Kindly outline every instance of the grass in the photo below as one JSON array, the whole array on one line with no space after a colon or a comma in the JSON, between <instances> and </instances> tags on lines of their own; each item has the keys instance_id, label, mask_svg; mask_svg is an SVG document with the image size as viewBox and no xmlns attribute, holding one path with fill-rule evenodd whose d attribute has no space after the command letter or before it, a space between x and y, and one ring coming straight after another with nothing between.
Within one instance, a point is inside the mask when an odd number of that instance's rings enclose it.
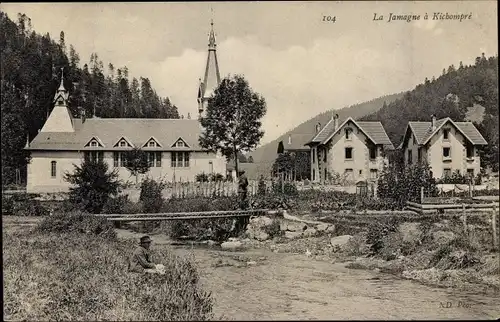
<instances>
[{"instance_id":1,"label":"grass","mask_svg":"<svg viewBox=\"0 0 500 322\"><path fill-rule=\"evenodd\" d=\"M166 266L167 274L163 275L136 274L127 272L127 258L136 245L129 241L119 241L109 236L105 237L76 232L68 233L11 231L3 230L4 280L4 319L9 320L116 320L207 320L212 318L212 296L199 287L197 270L189 259L179 257L165 249L153 249L154 260Z\"/></svg>"}]
</instances>

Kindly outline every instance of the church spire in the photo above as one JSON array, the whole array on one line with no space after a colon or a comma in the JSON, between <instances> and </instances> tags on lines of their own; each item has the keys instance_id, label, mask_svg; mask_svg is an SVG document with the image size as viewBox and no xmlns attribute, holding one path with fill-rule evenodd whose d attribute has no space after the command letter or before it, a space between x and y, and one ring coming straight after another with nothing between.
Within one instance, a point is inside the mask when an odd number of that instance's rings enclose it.
<instances>
[{"instance_id":1,"label":"church spire","mask_svg":"<svg viewBox=\"0 0 500 322\"><path fill-rule=\"evenodd\" d=\"M209 42L208 47L209 45L209 50L216 50L216 40L214 31L213 27L214 23L213 22L213 18L211 21L211 30L209 34Z\"/></svg>"},{"instance_id":2,"label":"church spire","mask_svg":"<svg viewBox=\"0 0 500 322\"><path fill-rule=\"evenodd\" d=\"M208 53L207 60L203 82L199 85L199 96L198 98L199 106L198 110L200 115L203 113L206 107L208 100L212 95L214 91L219 85L221 81L220 76L216 51L216 38L214 30L214 24L212 19L211 22L211 29L209 34Z\"/></svg>"}]
</instances>

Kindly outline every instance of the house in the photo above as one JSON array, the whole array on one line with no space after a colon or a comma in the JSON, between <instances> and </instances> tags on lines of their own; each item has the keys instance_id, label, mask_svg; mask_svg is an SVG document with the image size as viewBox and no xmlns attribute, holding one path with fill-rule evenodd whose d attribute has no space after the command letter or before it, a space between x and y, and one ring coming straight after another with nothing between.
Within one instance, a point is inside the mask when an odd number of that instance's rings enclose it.
<instances>
[{"instance_id":1,"label":"house","mask_svg":"<svg viewBox=\"0 0 500 322\"><path fill-rule=\"evenodd\" d=\"M64 86L64 77L62 73L60 84L54 99L55 105L42 128L34 139L26 145L25 149L30 151L32 161L28 164L27 192L51 192L68 191L69 183L64 180L64 173L74 171L74 165L79 165L85 159L106 161L110 169L116 169L122 181L136 181L125 167L124 152L133 148L140 148L147 152L150 169L145 175L158 179L163 178L169 181L193 181L198 173L226 173L226 160L222 155L209 152L201 148L198 141L202 128L198 120L186 119L137 119L125 118L117 119L92 117L87 119L83 112L80 118L73 118L67 106L69 95ZM209 86L217 86L219 79L218 65L210 62L215 56L215 38L212 24L210 35L209 53L203 89L208 90ZM200 108L206 101L206 90L199 98L199 113L203 112ZM210 68L215 65L216 70ZM208 81L215 79L215 83Z\"/></svg>"},{"instance_id":2,"label":"house","mask_svg":"<svg viewBox=\"0 0 500 322\"><path fill-rule=\"evenodd\" d=\"M386 156L386 151L395 149L393 145L386 133L381 123L377 121L356 121L350 117L345 120L341 125L338 125L338 115L333 115L330 120L322 129L319 124L316 127L316 135L307 144L311 149L311 178L313 182L321 182L328 181L335 177L345 180L344 183L353 183L361 181L375 181L383 169L384 165L388 164L388 160Z\"/></svg>"},{"instance_id":3,"label":"house","mask_svg":"<svg viewBox=\"0 0 500 322\"><path fill-rule=\"evenodd\" d=\"M456 122L447 117L442 119L437 120L433 115L430 122L412 121L408 123L403 139L399 147L404 152L404 161L406 166L410 165L417 162L425 162L429 164L434 178L440 178L452 175L453 172L458 172L463 175L470 175L474 176L478 174L480 170L480 158L478 152L480 146L487 145L486 141L477 129L472 122Z\"/></svg>"},{"instance_id":4,"label":"house","mask_svg":"<svg viewBox=\"0 0 500 322\"><path fill-rule=\"evenodd\" d=\"M275 161L276 162L282 153L288 153L292 156L293 164L290 165L291 168L285 173L279 173L279 170L273 168L273 176L282 175L285 180L301 180L310 178L309 160L310 156L310 148L304 144L310 140L311 134L297 133L289 133L286 140L279 141L277 149L278 157Z\"/></svg>"}]
</instances>

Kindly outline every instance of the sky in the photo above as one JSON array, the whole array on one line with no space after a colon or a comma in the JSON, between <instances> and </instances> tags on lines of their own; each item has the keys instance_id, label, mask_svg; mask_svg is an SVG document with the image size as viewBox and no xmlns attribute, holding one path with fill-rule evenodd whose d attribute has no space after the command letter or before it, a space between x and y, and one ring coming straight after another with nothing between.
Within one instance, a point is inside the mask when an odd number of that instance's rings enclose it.
<instances>
[{"instance_id":1,"label":"sky","mask_svg":"<svg viewBox=\"0 0 500 322\"><path fill-rule=\"evenodd\" d=\"M267 143L303 122L327 110L338 109L385 95L413 89L427 77L437 76L451 64L472 64L481 53L491 56L498 53L497 1L420 1L372 2L350 1L296 2L224 2L116 3L0 3L0 9L15 21L19 12L31 17L33 29L39 33L49 33L53 39L58 39L60 31L64 31L67 48L71 43L80 55L82 65L88 62L92 52L96 52L106 67L111 61L116 69L127 65L130 77L148 77L159 95L169 97L178 107L181 114L197 115L197 94L199 78L203 77L207 56L210 22L213 18L217 41L217 53L221 77L237 74L244 75L253 89L264 97L267 103L267 112L263 120L264 136L260 144ZM466 15L464 20L433 20L434 13ZM391 15L420 15L419 21L388 20ZM383 16L383 20L374 20L374 15ZM335 17L335 21L326 21L328 16ZM423 19L427 12L429 20Z\"/></svg>"}]
</instances>

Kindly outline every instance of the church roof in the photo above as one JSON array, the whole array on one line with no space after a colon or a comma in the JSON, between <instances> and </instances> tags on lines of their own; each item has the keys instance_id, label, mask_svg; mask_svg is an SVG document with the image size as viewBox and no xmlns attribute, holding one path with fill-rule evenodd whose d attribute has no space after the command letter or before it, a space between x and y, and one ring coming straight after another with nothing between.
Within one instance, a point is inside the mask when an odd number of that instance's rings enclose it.
<instances>
[{"instance_id":1,"label":"church roof","mask_svg":"<svg viewBox=\"0 0 500 322\"><path fill-rule=\"evenodd\" d=\"M74 132L40 132L29 145L28 150L124 150L115 144L124 137L136 147L142 148L152 137L163 147L149 148L145 148L145 150L172 151L203 151L199 144L198 139L202 131L201 125L198 120L182 119L163 119L123 118L119 119L111 118L89 118L82 123L82 119L73 119L74 127ZM99 139L105 147L84 147L94 137ZM180 137L190 148L182 147L171 147Z\"/></svg>"}]
</instances>

